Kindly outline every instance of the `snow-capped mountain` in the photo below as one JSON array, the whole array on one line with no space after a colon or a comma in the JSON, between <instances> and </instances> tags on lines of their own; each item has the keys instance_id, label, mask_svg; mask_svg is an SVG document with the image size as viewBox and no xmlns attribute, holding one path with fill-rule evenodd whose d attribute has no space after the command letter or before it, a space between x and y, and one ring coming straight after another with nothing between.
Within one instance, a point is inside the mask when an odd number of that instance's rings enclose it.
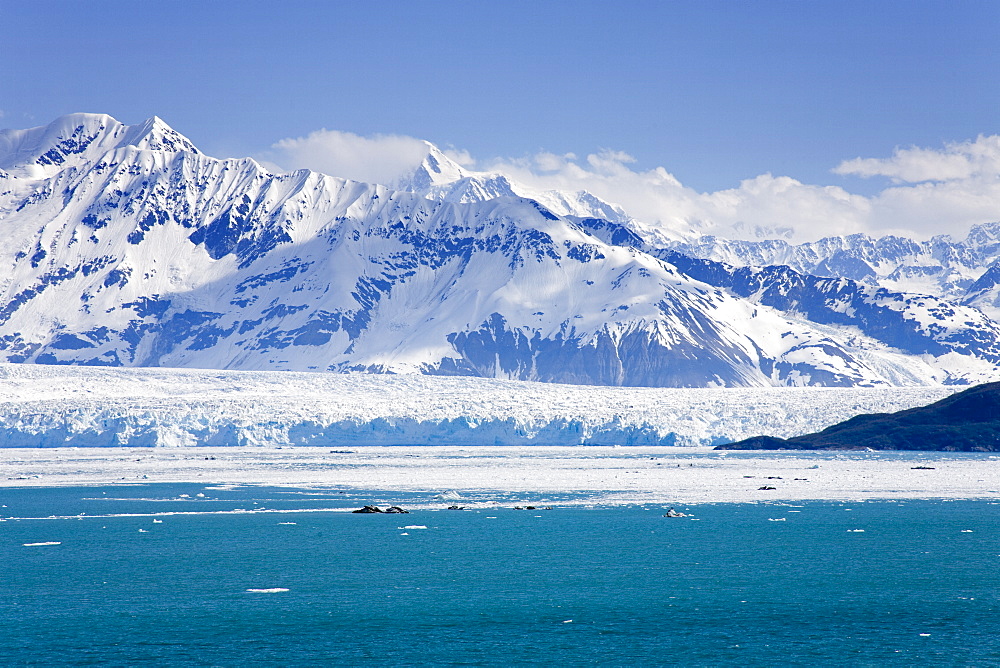
<instances>
[{"instance_id":1,"label":"snow-capped mountain","mask_svg":"<svg viewBox=\"0 0 1000 668\"><path fill-rule=\"evenodd\" d=\"M638 237L636 245L647 250L671 249L695 257L723 262L736 266L760 266L785 265L801 273L827 277L847 278L893 291L927 294L958 301L982 309L996 319L1000 314L1000 302L996 295L988 296L979 280L990 267L1000 259L1000 222L975 226L963 240L941 234L923 242L892 235L879 238L858 234L824 238L814 242L794 244L779 237L782 231L790 233L790 229L755 230L756 240L745 240L698 233L698 224L666 226L645 224L633 218L620 206L606 202L585 191L573 192L543 191L512 181L500 172L472 172L452 160L443 152L428 143L428 154L422 164L411 173L392 184L394 188L419 193L428 198L459 202L476 202L503 196L518 196L534 199L556 214L569 217L594 218L620 224Z\"/></svg>"},{"instance_id":2,"label":"snow-capped mountain","mask_svg":"<svg viewBox=\"0 0 1000 668\"><path fill-rule=\"evenodd\" d=\"M584 190L572 192L536 189L510 179L502 173L472 171L460 165L435 146L427 142L427 157L412 172L394 181L390 186L394 189L417 193L428 199L461 203L474 203L502 197L520 197L534 200L556 215L572 218L593 218L624 225L634 231L640 232L647 243L657 246L687 242L697 238L697 233L692 226L671 228L660 225L647 226L631 217L621 206L607 202Z\"/></svg>"},{"instance_id":3,"label":"snow-capped mountain","mask_svg":"<svg viewBox=\"0 0 1000 668\"><path fill-rule=\"evenodd\" d=\"M12 176L32 179L52 176L68 168L82 166L96 161L109 151L126 147L156 151L183 151L198 153L197 149L188 139L171 128L158 117L154 117L141 124L128 126L107 115L99 114L71 114L60 118L48 125L22 130L0 130L0 169Z\"/></svg>"},{"instance_id":4,"label":"snow-capped mountain","mask_svg":"<svg viewBox=\"0 0 1000 668\"><path fill-rule=\"evenodd\" d=\"M504 197L523 197L535 200L557 215L601 218L615 222L625 222L631 219L621 207L608 203L585 191L566 193L558 191L539 191L511 181L502 173L476 172L466 169L450 158L433 144L427 143L428 155L414 171L390 184L394 189L418 193L429 199L460 203L473 203Z\"/></svg>"},{"instance_id":5,"label":"snow-capped mountain","mask_svg":"<svg viewBox=\"0 0 1000 668\"><path fill-rule=\"evenodd\" d=\"M923 242L897 236L875 238L862 234L824 238L814 242L795 244L782 240L743 241L711 236L665 244L674 250L690 256L719 261L738 266L784 265L802 273L826 277L842 277L896 291L928 294L953 300L982 309L996 319L1000 314L1000 304L994 291L988 290L997 283L991 269L1000 258L1000 222L974 226L964 239L955 239L948 235L939 235Z\"/></svg>"},{"instance_id":6,"label":"snow-capped mountain","mask_svg":"<svg viewBox=\"0 0 1000 668\"><path fill-rule=\"evenodd\" d=\"M158 119L128 127L106 116L75 114L38 129L0 132L0 229L5 243L0 248L0 358L7 361L64 364L390 372L480 376L590 384L663 386L894 385L970 382L1000 377L1000 327L976 309L942 299L881 290L846 279L825 282L792 271L746 270L652 248L628 215L584 193L536 193L531 198L505 178L469 173L434 150L407 185L386 186L355 182L313 172L271 173L252 160L209 158Z\"/></svg>"}]
</instances>

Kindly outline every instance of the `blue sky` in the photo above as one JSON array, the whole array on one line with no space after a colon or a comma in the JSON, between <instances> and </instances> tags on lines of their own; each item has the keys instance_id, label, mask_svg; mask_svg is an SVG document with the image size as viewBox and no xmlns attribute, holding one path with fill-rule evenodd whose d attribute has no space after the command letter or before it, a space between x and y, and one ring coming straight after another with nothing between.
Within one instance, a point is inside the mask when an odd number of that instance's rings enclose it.
<instances>
[{"instance_id":1,"label":"blue sky","mask_svg":"<svg viewBox=\"0 0 1000 668\"><path fill-rule=\"evenodd\" d=\"M890 157L896 147L941 147L1000 132L1000 3L992 1L822 2L589 2L354 1L350 2L187 2L0 0L3 72L0 76L0 127L29 127L77 110L108 113L129 124L157 114L213 156L257 155L279 140L326 128L367 136L377 133L406 135L465 150L481 161L546 153L583 155L609 149L633 156L630 168L641 172L662 165L683 184L701 192L730 188L759 174L785 175L806 183L838 185L868 196L886 185L886 178L831 173L844 159Z\"/></svg>"}]
</instances>

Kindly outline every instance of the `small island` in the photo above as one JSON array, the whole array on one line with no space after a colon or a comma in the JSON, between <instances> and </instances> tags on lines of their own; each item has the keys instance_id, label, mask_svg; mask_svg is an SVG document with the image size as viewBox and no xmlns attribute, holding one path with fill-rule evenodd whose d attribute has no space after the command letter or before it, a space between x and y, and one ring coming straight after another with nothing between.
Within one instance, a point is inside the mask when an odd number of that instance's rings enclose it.
<instances>
[{"instance_id":1,"label":"small island","mask_svg":"<svg viewBox=\"0 0 1000 668\"><path fill-rule=\"evenodd\" d=\"M929 405L897 412L859 415L818 432L786 439L769 436L756 436L732 443L716 446L716 450L909 450L975 452L1000 452L1000 382L979 385Z\"/></svg>"}]
</instances>

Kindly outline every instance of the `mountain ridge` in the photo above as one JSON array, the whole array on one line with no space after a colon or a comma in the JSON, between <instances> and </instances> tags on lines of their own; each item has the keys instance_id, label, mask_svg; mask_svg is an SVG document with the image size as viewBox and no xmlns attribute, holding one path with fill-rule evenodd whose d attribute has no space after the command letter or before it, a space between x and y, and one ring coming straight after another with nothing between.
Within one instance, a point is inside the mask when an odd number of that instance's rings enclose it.
<instances>
[{"instance_id":1,"label":"mountain ridge","mask_svg":"<svg viewBox=\"0 0 1000 668\"><path fill-rule=\"evenodd\" d=\"M304 170L274 174L253 160L207 157L158 118L130 127L100 115L83 120L77 115L56 121L46 130L4 131L10 151L0 161L10 167L0 178L0 220L8 243L0 251L0 265L10 268L0 284L0 359L25 363L422 373L613 385L712 386L937 384L976 382L996 376L1000 327L974 309L950 302L885 291L877 295L850 280L827 292L811 280L770 270L763 294L758 270L742 275L713 260L698 267L688 256L652 246L637 221L561 214L537 199L511 192L489 197L442 196L347 180ZM794 284L811 290L806 300L774 299ZM812 312L854 314L817 323L803 315ZM441 175L481 180L478 175L441 166ZM908 331L910 338L888 339L878 329ZM55 147L63 160L43 158ZM44 168L42 175L28 174L31 164ZM579 204L579 193L563 197Z\"/></svg>"}]
</instances>

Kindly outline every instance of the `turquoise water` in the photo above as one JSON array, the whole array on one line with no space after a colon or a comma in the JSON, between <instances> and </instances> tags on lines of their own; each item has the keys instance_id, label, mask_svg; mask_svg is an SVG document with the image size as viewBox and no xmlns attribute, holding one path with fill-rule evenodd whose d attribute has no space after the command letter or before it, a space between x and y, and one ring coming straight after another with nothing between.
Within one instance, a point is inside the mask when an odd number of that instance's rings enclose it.
<instances>
[{"instance_id":1,"label":"turquoise water","mask_svg":"<svg viewBox=\"0 0 1000 668\"><path fill-rule=\"evenodd\" d=\"M358 507L373 502L443 507L451 503L428 496L342 490L216 489L189 485L149 485L124 488L0 489L2 518L86 515L71 519L7 519L0 523L0 665L633 665L1000 665L1000 506L986 501L763 504L709 504L678 508L698 518L667 519L660 506L564 507L573 497L547 499L552 510L512 510L510 498L493 497L502 507L467 511L415 510L407 515L359 515L341 512L220 513L238 508L286 510ZM61 542L50 546L23 546L35 542ZM258 594L246 589L288 589Z\"/></svg>"}]
</instances>

